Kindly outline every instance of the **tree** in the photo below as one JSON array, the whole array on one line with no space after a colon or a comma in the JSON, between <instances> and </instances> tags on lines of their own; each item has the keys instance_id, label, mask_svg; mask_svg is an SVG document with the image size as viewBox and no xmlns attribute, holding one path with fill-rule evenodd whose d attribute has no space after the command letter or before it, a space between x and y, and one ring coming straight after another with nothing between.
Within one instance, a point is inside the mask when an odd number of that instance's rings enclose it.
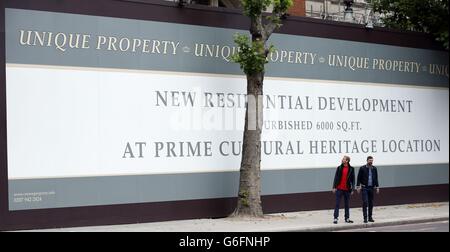
<instances>
[{"instance_id":1,"label":"tree","mask_svg":"<svg viewBox=\"0 0 450 252\"><path fill-rule=\"evenodd\" d=\"M274 46L266 44L269 38L275 30L280 27L288 9L292 4L292 0L241 0L244 14L250 18L250 27L251 41L247 35L237 34L235 37L235 42L240 49L239 52L233 55L233 61L240 64L241 68L246 75L247 81L247 103L243 141L238 197L237 206L232 216L263 216L261 201L261 172L260 168L261 158L261 139L263 112L262 104L263 86L265 71L265 64L268 63L267 57L272 50ZM263 14L270 5L274 8L271 14Z\"/></svg>"},{"instance_id":2,"label":"tree","mask_svg":"<svg viewBox=\"0 0 450 252\"><path fill-rule=\"evenodd\" d=\"M438 41L442 42L444 47L448 50L449 46L449 0L374 0L374 11L379 12L383 22L387 27L397 29L418 31L432 34Z\"/></svg>"}]
</instances>

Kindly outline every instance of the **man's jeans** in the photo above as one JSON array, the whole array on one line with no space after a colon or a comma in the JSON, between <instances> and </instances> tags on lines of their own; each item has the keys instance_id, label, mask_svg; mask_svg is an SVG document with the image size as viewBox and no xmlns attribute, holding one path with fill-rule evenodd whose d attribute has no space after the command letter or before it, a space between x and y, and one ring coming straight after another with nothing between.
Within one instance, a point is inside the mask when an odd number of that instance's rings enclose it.
<instances>
[{"instance_id":1,"label":"man's jeans","mask_svg":"<svg viewBox=\"0 0 450 252\"><path fill-rule=\"evenodd\" d=\"M349 191L339 190L339 188L336 192L336 201L334 213L334 218L337 219L339 215L339 210L341 198L342 196L344 197L345 213L345 219L349 219L350 215L349 210L349 201L350 193Z\"/></svg>"},{"instance_id":2,"label":"man's jeans","mask_svg":"<svg viewBox=\"0 0 450 252\"><path fill-rule=\"evenodd\" d=\"M363 211L363 214L364 220L371 219L372 219L373 204L374 194L374 188L372 187L363 187L362 190Z\"/></svg>"}]
</instances>

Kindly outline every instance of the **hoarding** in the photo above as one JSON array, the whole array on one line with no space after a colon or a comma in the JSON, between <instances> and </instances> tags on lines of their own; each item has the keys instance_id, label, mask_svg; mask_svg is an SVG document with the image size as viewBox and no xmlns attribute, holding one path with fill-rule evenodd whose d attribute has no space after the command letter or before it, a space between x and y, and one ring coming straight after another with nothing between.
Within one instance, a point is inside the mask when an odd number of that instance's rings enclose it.
<instances>
[{"instance_id":1,"label":"hoarding","mask_svg":"<svg viewBox=\"0 0 450 252\"><path fill-rule=\"evenodd\" d=\"M9 210L18 210L234 197L237 192L237 180L246 103L254 98L246 96L246 81L237 64L231 62L230 57L237 49L233 43L233 34L246 31L224 28L8 8L5 14L7 134ZM377 165L385 168L384 187L391 187L448 183L448 164L449 154L448 53L432 50L283 34L275 34L271 41L278 48L270 55L263 96L255 99L261 99L264 108L262 160L264 195L327 191L330 187L332 172L343 155L350 155L354 166L363 165L368 154L374 156ZM433 175L423 177L420 171L425 169ZM403 176L397 175L406 169L411 172Z\"/></svg>"}]
</instances>

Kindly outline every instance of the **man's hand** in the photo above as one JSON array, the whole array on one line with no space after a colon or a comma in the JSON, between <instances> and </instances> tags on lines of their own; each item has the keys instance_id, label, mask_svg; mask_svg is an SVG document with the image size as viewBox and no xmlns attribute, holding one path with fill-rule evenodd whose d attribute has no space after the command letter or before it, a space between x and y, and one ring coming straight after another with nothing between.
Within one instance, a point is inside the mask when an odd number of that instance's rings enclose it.
<instances>
[{"instance_id":1,"label":"man's hand","mask_svg":"<svg viewBox=\"0 0 450 252\"><path fill-rule=\"evenodd\" d=\"M361 187L357 187L357 189L358 195L361 191Z\"/></svg>"},{"instance_id":2,"label":"man's hand","mask_svg":"<svg viewBox=\"0 0 450 252\"><path fill-rule=\"evenodd\" d=\"M351 195L355 194L354 193L354 190L351 190Z\"/></svg>"},{"instance_id":3,"label":"man's hand","mask_svg":"<svg viewBox=\"0 0 450 252\"><path fill-rule=\"evenodd\" d=\"M336 189L334 187L332 190L333 195L335 192L336 194Z\"/></svg>"},{"instance_id":4,"label":"man's hand","mask_svg":"<svg viewBox=\"0 0 450 252\"><path fill-rule=\"evenodd\" d=\"M376 192L378 195L380 191L378 187L376 188Z\"/></svg>"}]
</instances>

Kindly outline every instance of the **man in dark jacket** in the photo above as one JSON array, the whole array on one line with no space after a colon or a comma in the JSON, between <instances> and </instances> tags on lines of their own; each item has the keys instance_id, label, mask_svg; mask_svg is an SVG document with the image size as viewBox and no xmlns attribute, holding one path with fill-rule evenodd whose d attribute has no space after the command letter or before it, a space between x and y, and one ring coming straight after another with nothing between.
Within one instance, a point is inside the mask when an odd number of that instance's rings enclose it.
<instances>
[{"instance_id":1,"label":"man in dark jacket","mask_svg":"<svg viewBox=\"0 0 450 252\"><path fill-rule=\"evenodd\" d=\"M333 223L337 225L339 214L339 208L342 195L344 197L345 213L345 223L354 223L350 219L349 202L349 198L351 194L353 194L355 179L354 168L350 164L350 157L344 156L341 162L341 165L337 167L334 179L332 192L336 194L336 201L334 213L334 219Z\"/></svg>"},{"instance_id":2,"label":"man in dark jacket","mask_svg":"<svg viewBox=\"0 0 450 252\"><path fill-rule=\"evenodd\" d=\"M378 175L377 168L373 164L373 157L368 155L367 160L367 164L363 166L359 169L357 180L357 190L359 194L362 188L363 213L364 223L370 222L374 222L374 219L372 217L373 208L374 190L376 190L377 195L379 192L379 188Z\"/></svg>"}]
</instances>

